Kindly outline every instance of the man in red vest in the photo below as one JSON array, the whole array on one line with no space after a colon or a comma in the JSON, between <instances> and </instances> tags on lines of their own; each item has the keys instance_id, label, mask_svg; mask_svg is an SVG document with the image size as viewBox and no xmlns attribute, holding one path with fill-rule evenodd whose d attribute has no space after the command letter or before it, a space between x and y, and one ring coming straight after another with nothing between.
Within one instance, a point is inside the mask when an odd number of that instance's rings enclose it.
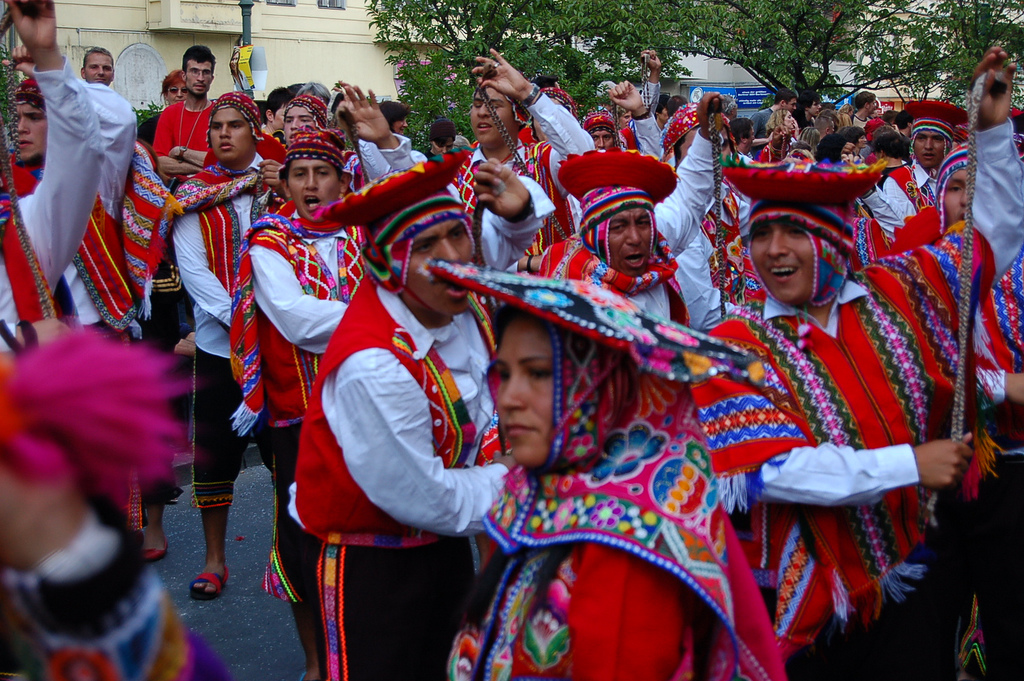
<instances>
[{"instance_id":1,"label":"man in red vest","mask_svg":"<svg viewBox=\"0 0 1024 681\"><path fill-rule=\"evenodd\" d=\"M481 532L482 520L503 486L507 458L494 458L497 448L493 401L484 380L494 343L488 315L468 291L433 279L424 268L430 258L469 262L475 249L464 202L447 188L468 154L458 152L373 183L331 207L323 217L345 224L366 226L368 238L363 254L370 276L357 291L323 356L302 429L293 499L294 517L320 541L320 550L306 568L320 598L321 674L328 679L443 679L444 667L473 571L468 536ZM506 217L501 228L523 223L527 242L540 221L524 183L508 168L490 161L477 168L475 193L482 208ZM498 265L508 267L520 251Z\"/></svg>"}]
</instances>

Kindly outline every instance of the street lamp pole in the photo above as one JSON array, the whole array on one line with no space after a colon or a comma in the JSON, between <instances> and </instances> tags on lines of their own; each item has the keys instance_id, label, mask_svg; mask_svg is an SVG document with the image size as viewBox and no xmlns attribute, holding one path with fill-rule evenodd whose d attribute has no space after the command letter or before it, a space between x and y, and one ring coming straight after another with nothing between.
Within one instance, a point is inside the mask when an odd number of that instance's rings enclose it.
<instances>
[{"instance_id":1,"label":"street lamp pole","mask_svg":"<svg viewBox=\"0 0 1024 681\"><path fill-rule=\"evenodd\" d=\"M248 46L252 44L251 25L251 20L252 8L254 4L254 0L239 0L238 4L241 10L242 18L242 46ZM246 88L245 93L252 97L254 93L252 89ZM243 75L243 79L246 77Z\"/></svg>"},{"instance_id":2,"label":"street lamp pole","mask_svg":"<svg viewBox=\"0 0 1024 681\"><path fill-rule=\"evenodd\" d=\"M254 4L254 0L239 0L238 4L241 9L242 17L242 45L252 45L251 26L251 18L252 8Z\"/></svg>"}]
</instances>

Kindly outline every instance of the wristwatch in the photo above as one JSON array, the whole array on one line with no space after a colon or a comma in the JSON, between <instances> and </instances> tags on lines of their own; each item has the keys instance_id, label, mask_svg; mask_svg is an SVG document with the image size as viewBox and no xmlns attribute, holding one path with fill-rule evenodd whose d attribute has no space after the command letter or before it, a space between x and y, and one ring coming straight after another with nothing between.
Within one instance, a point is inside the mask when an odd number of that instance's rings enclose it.
<instances>
[{"instance_id":1,"label":"wristwatch","mask_svg":"<svg viewBox=\"0 0 1024 681\"><path fill-rule=\"evenodd\" d=\"M522 104L527 107L529 107L535 104L539 98L541 88L537 84L533 84L530 94L522 100Z\"/></svg>"},{"instance_id":2,"label":"wristwatch","mask_svg":"<svg viewBox=\"0 0 1024 681\"><path fill-rule=\"evenodd\" d=\"M180 162L185 162L185 154L188 148L183 145L178 146L179 150L180 150L176 159Z\"/></svg>"}]
</instances>

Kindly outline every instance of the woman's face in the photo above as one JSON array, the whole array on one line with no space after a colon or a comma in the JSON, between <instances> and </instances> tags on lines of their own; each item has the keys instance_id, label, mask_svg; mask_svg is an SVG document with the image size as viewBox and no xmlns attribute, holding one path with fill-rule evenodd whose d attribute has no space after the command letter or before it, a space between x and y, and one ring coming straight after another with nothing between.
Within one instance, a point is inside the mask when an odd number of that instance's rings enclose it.
<instances>
[{"instance_id":1,"label":"woman's face","mask_svg":"<svg viewBox=\"0 0 1024 681\"><path fill-rule=\"evenodd\" d=\"M543 465L548 458L554 435L553 412L554 389L553 380L553 350L550 336L543 323L532 317L518 314L505 329L491 371L497 380L496 403L500 424L517 463L527 468L535 468Z\"/></svg>"},{"instance_id":2,"label":"woman's face","mask_svg":"<svg viewBox=\"0 0 1024 681\"><path fill-rule=\"evenodd\" d=\"M186 93L185 85L183 81L176 81L169 86L167 91L163 95L166 104L170 105L178 102L184 100Z\"/></svg>"}]
</instances>

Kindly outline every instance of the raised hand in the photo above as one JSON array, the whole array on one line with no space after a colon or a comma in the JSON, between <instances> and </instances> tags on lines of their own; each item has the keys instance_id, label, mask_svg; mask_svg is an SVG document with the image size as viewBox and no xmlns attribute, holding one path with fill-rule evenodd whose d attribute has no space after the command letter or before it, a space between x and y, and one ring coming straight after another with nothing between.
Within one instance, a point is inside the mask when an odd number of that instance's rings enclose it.
<instances>
[{"instance_id":1,"label":"raised hand","mask_svg":"<svg viewBox=\"0 0 1024 681\"><path fill-rule=\"evenodd\" d=\"M381 148L396 148L399 144L379 107L372 90L369 91L369 96L365 96L358 86L341 83L345 96L339 105L339 109L346 120L355 130L359 138L372 143Z\"/></svg>"},{"instance_id":2,"label":"raised hand","mask_svg":"<svg viewBox=\"0 0 1024 681\"><path fill-rule=\"evenodd\" d=\"M658 83L660 80L660 75L662 68L662 63L655 50L653 49L649 49L641 52L641 62L646 55L647 61L647 65L650 70L648 78L648 82L653 83Z\"/></svg>"},{"instance_id":3,"label":"raised hand","mask_svg":"<svg viewBox=\"0 0 1024 681\"><path fill-rule=\"evenodd\" d=\"M53 0L4 0L10 9L14 27L35 63L36 70L41 71L58 70L63 68L63 60L57 45L57 29L55 9Z\"/></svg>"},{"instance_id":4,"label":"raised hand","mask_svg":"<svg viewBox=\"0 0 1024 681\"><path fill-rule=\"evenodd\" d=\"M708 128L708 123L712 114L721 112L721 100L719 92L706 92L697 106L697 113L700 135L706 139L710 139Z\"/></svg>"},{"instance_id":5,"label":"raised hand","mask_svg":"<svg viewBox=\"0 0 1024 681\"><path fill-rule=\"evenodd\" d=\"M1004 66L1009 54L1002 47L992 46L986 53L975 69L972 80L972 84L980 77L985 78L985 91L979 107L979 129L983 130L997 126L1004 122L1010 114L1012 105L1013 82L1017 66L1016 62Z\"/></svg>"},{"instance_id":6,"label":"raised hand","mask_svg":"<svg viewBox=\"0 0 1024 681\"><path fill-rule=\"evenodd\" d=\"M478 84L482 87L490 88L517 101L522 101L532 93L533 85L517 69L509 64L498 51L490 49L491 58L485 57L476 57L476 61L480 64L471 71L478 77Z\"/></svg>"},{"instance_id":7,"label":"raised hand","mask_svg":"<svg viewBox=\"0 0 1024 681\"><path fill-rule=\"evenodd\" d=\"M623 109L628 111L637 116L643 115L647 110L639 93L633 84L627 81L624 81L609 89L609 97L612 103Z\"/></svg>"}]
</instances>

